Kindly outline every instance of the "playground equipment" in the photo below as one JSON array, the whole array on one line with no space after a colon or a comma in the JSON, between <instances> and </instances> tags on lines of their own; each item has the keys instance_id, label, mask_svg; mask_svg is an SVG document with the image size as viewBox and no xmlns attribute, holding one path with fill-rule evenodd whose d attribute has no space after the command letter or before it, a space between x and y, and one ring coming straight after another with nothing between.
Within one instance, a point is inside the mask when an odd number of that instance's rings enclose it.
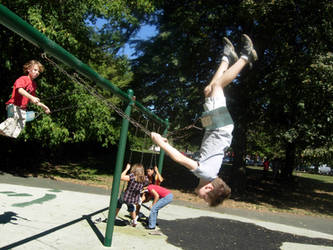
<instances>
[{"instance_id":1,"label":"playground equipment","mask_svg":"<svg viewBox=\"0 0 333 250\"><path fill-rule=\"evenodd\" d=\"M121 169L122 169L126 145L128 127L130 122L135 126L140 126L130 118L132 107L134 107L159 124L164 128L163 134L166 134L169 126L168 120L163 120L144 107L144 106L133 98L134 94L132 90L128 90L127 93L124 92L94 71L87 65L82 62L63 48L48 38L0 3L0 23L12 31L16 33L34 45L40 48L45 53L53 57L62 63L68 66L100 86L109 90L128 103L127 107L124 112L120 112L122 117L122 123L119 142L114 175L111 194L107 228L106 230L104 244L106 246L111 246L114 226L116 208L120 182ZM164 151L161 151L160 154L158 166L160 173L162 170L164 155ZM150 131L143 131L148 135Z\"/></svg>"}]
</instances>

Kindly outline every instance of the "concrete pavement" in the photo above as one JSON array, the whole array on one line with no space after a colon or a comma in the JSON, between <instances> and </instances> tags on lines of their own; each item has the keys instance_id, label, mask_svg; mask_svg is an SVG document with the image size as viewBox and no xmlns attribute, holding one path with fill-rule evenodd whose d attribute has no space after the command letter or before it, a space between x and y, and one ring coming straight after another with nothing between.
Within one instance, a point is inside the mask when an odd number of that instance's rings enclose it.
<instances>
[{"instance_id":1,"label":"concrete pavement","mask_svg":"<svg viewBox=\"0 0 333 250\"><path fill-rule=\"evenodd\" d=\"M174 202L160 210L158 220L161 235L150 235L141 223L134 228L125 223L129 220L125 205L121 210L115 224L111 248L103 246L106 224L102 221L108 217L109 191L101 189L39 178L28 178L16 177L0 172L0 249L143 249L289 249L328 249L333 250L333 220L308 217L287 216L280 214L265 214L236 209L211 209L198 207L179 201ZM141 209L145 214L149 215L149 210Z\"/></svg>"}]
</instances>

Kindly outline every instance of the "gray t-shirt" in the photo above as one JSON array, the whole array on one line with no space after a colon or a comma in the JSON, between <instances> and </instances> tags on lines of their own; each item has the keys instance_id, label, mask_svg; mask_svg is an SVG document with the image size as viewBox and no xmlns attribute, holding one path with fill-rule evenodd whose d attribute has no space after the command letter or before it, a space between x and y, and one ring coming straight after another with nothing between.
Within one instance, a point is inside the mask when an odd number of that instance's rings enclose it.
<instances>
[{"instance_id":1,"label":"gray t-shirt","mask_svg":"<svg viewBox=\"0 0 333 250\"><path fill-rule=\"evenodd\" d=\"M231 124L226 126L211 130L210 129L206 129L202 142L200 150L200 158L198 162L198 167L193 172L198 178L206 180L211 181L217 177L222 164L225 149L229 147L231 143L232 139L232 133L234 125ZM217 97L210 97L206 98L204 106L205 111L209 111L226 105L225 95Z\"/></svg>"},{"instance_id":2,"label":"gray t-shirt","mask_svg":"<svg viewBox=\"0 0 333 250\"><path fill-rule=\"evenodd\" d=\"M224 150L230 146L232 139L232 135L226 131L225 131L220 128L215 130L206 130L200 151L200 158L198 162L198 167L193 172L198 178L206 180L211 181L217 177L222 164L223 159L224 155Z\"/></svg>"}]
</instances>

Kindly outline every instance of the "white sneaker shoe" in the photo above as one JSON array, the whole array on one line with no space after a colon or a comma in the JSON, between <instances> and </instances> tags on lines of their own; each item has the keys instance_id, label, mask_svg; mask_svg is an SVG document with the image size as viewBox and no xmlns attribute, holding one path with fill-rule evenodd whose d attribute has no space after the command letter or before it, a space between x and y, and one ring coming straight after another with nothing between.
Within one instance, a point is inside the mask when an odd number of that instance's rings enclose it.
<instances>
[{"instance_id":1,"label":"white sneaker shoe","mask_svg":"<svg viewBox=\"0 0 333 250\"><path fill-rule=\"evenodd\" d=\"M137 225L138 224L136 219L132 220L131 220L130 224L132 227L136 227Z\"/></svg>"}]
</instances>

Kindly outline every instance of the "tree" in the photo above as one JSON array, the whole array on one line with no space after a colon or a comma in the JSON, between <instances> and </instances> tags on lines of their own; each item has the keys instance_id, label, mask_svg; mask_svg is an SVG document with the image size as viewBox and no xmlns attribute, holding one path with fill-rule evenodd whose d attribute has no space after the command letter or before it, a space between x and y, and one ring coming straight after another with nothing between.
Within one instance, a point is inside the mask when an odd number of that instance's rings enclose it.
<instances>
[{"instance_id":1,"label":"tree","mask_svg":"<svg viewBox=\"0 0 333 250\"><path fill-rule=\"evenodd\" d=\"M143 0L136 3L118 0L106 2L102 1L61 1L54 1L5 1L1 3L14 12L41 32L91 67L101 75L122 89L127 87L132 77L128 60L124 57L117 56L117 51L126 40L126 36L138 26L138 21L130 12L143 13L151 8L149 2ZM96 142L106 147L116 143L120 121L119 117L102 101L94 96L72 81L46 61L39 59L42 51L11 31L4 28L0 32L1 56L1 62L0 69L4 85L0 93L0 101L4 103L8 100L11 86L17 77L21 75L22 64L34 57L40 60L46 67L46 71L38 81L38 95L50 106L51 110L60 110L49 116L42 116L32 123L28 124L20 139L27 141L33 140L47 147L51 147L65 143ZM92 84L107 100L122 106L119 99L112 96L108 91L99 89L94 84L84 80L85 84ZM96 23L97 18L104 19L110 28L105 27L100 28L91 26ZM60 65L72 75L73 70ZM1 110L3 117L5 117L4 110ZM121 34L122 30L127 31Z\"/></svg>"},{"instance_id":2,"label":"tree","mask_svg":"<svg viewBox=\"0 0 333 250\"><path fill-rule=\"evenodd\" d=\"M264 70L262 83L266 85L262 91L263 96L259 102L265 115L261 120L265 124L264 129L272 134L272 138L284 147L286 164L282 172L283 178L290 178L292 171L295 166L297 158L304 149L320 147L332 142L330 137L332 125L332 117L330 100L332 100L332 91L329 77L333 70L329 66L332 62L332 58L329 52L332 48L332 2L326 1L301 1L296 4L292 1L281 1L274 4L266 4L254 7L258 12L257 21L260 26L260 33L263 34L261 44L271 44L265 47L262 60L266 64L262 66ZM286 23L281 20L288 20Z\"/></svg>"},{"instance_id":3,"label":"tree","mask_svg":"<svg viewBox=\"0 0 333 250\"><path fill-rule=\"evenodd\" d=\"M297 159L303 150L309 147L321 147L332 143L331 133L332 123L332 91L330 79L332 71L332 55L328 52L332 51L332 2L327 0L317 1L281 1L265 2L243 1L223 1L218 3L214 1L160 1L154 19L159 32L151 41L139 42L137 48L143 54L133 61L135 91L144 94L146 103L152 107L163 117L169 117L174 129L191 123L194 117L200 115L202 109L198 103L203 103L201 92L213 74L221 57L222 45L222 36L228 36L235 44L236 48L240 49L239 39L242 33L247 33L253 38L259 57L252 70L242 74L234 84L227 87L225 91L228 99L229 109L235 121L234 139L232 146L235 151L236 159L234 166L235 171L233 180L236 187L244 183L240 175L244 176L243 158L246 151L258 148L269 155L275 152L283 153L287 163L283 171L284 178L290 178ZM260 136L256 141L252 139ZM249 145L247 139L253 144Z\"/></svg>"}]
</instances>

